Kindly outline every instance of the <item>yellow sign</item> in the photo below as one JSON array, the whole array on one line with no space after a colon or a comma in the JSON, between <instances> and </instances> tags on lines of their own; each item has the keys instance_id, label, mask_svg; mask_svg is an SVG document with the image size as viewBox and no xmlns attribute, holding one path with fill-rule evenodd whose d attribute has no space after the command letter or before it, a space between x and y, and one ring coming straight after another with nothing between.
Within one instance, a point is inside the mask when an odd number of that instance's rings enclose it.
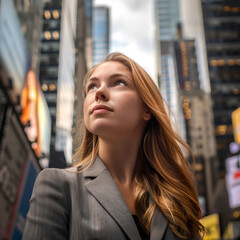
<instances>
[{"instance_id":1,"label":"yellow sign","mask_svg":"<svg viewBox=\"0 0 240 240\"><path fill-rule=\"evenodd\" d=\"M213 214L208 216L207 216L202 219L201 218L201 222L206 229L206 232L203 239L206 240L215 240L220 239L220 230L219 219L219 215L217 214Z\"/></svg>"},{"instance_id":2,"label":"yellow sign","mask_svg":"<svg viewBox=\"0 0 240 240\"><path fill-rule=\"evenodd\" d=\"M233 112L232 113L232 120L234 135L235 143L236 141L239 145L240 143L240 106L238 109Z\"/></svg>"},{"instance_id":3,"label":"yellow sign","mask_svg":"<svg viewBox=\"0 0 240 240\"><path fill-rule=\"evenodd\" d=\"M227 239L225 240L229 239L233 239L234 235L233 234L233 225L231 221L230 224L229 222L223 236L223 239Z\"/></svg>"}]
</instances>

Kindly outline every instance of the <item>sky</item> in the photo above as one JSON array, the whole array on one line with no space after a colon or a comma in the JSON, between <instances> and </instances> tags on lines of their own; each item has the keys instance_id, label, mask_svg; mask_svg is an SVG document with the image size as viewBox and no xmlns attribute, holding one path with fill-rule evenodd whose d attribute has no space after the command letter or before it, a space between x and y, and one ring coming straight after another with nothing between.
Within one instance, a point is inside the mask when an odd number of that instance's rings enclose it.
<instances>
[{"instance_id":1,"label":"sky","mask_svg":"<svg viewBox=\"0 0 240 240\"><path fill-rule=\"evenodd\" d=\"M155 35L154 12L154 0L95 0L93 5L100 6L108 6L110 9L110 52L120 52L127 55L138 63L148 72L156 83L156 64L155 57L156 59L155 46Z\"/></svg>"}]
</instances>

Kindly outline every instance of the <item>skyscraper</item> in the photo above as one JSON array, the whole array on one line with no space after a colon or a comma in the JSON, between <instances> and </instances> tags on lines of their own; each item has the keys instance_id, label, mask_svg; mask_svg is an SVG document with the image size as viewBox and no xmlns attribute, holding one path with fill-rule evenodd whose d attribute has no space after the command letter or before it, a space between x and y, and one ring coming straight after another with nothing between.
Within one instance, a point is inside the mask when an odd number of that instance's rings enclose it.
<instances>
[{"instance_id":1,"label":"skyscraper","mask_svg":"<svg viewBox=\"0 0 240 240\"><path fill-rule=\"evenodd\" d=\"M109 8L104 6L100 6L98 7L94 7L93 10L93 30L92 34L93 44L93 53L92 57L93 65L95 65L103 61L109 52Z\"/></svg>"},{"instance_id":2,"label":"skyscraper","mask_svg":"<svg viewBox=\"0 0 240 240\"><path fill-rule=\"evenodd\" d=\"M31 67L38 77L39 69L39 65L40 61L39 57L41 42L42 20L43 5L43 1L26 1L14 0L14 2L18 15L21 25L21 29L24 36L27 42L27 46L28 50L31 60Z\"/></svg>"},{"instance_id":3,"label":"skyscraper","mask_svg":"<svg viewBox=\"0 0 240 240\"><path fill-rule=\"evenodd\" d=\"M179 0L156 0L156 4L157 18L159 30L158 32L159 34L158 38L162 41L169 41L173 39L176 39L177 33L177 27L180 21Z\"/></svg>"},{"instance_id":4,"label":"skyscraper","mask_svg":"<svg viewBox=\"0 0 240 240\"><path fill-rule=\"evenodd\" d=\"M86 73L92 65L92 0L78 0L78 12L77 23L76 46L76 71L75 76L76 80L75 85L75 104L74 108L73 129L73 138L74 142L73 147L74 147L73 152L79 147L80 142L79 135L81 135L80 129L81 127L81 122L83 115L82 116L83 100L83 83L84 77Z\"/></svg>"},{"instance_id":5,"label":"skyscraper","mask_svg":"<svg viewBox=\"0 0 240 240\"><path fill-rule=\"evenodd\" d=\"M200 84L197 61L195 44L195 40L188 40L180 39L174 41L173 44L174 58L176 62L178 81L184 113L186 129L186 139L191 148L196 161L195 168L195 173L199 196L199 201L201 205L203 212L206 213L210 211L210 208L213 191L212 177L213 171L213 166L216 156L216 148L214 136L213 121L212 110L210 104L211 103L210 94L200 89Z\"/></svg>"},{"instance_id":6,"label":"skyscraper","mask_svg":"<svg viewBox=\"0 0 240 240\"><path fill-rule=\"evenodd\" d=\"M160 70L161 78L159 84L160 89L164 98L167 102L175 117L175 122L172 118L174 124L178 126L175 127L179 130L181 137L186 140L185 126L182 107L178 83L178 78L175 63L173 56L172 50L172 42L177 39L177 35L180 21L179 4L179 0L155 0L156 12L156 18L158 30L157 43L160 47L159 55L161 55L156 57L162 59L158 61L162 63L158 67L162 69Z\"/></svg>"},{"instance_id":7,"label":"skyscraper","mask_svg":"<svg viewBox=\"0 0 240 240\"><path fill-rule=\"evenodd\" d=\"M75 40L76 34L77 0L64 0L60 1L54 0L46 0L44 4L43 22L42 43L41 54L40 77L41 85L46 97L52 119L52 136L51 143L52 149L59 151L63 151L67 161L71 162L72 148L72 120L73 116L74 94L75 57Z\"/></svg>"},{"instance_id":8,"label":"skyscraper","mask_svg":"<svg viewBox=\"0 0 240 240\"><path fill-rule=\"evenodd\" d=\"M239 107L240 99L240 31L239 33L240 25L240 1L214 0L211 1L201 0L206 43L210 81L212 102L213 102L213 109L215 130L215 134L217 145L217 151L219 159L219 169L220 177L224 177L225 167L225 159L230 154L229 149L229 144L234 141L233 136L233 130L231 118L231 113Z\"/></svg>"},{"instance_id":9,"label":"skyscraper","mask_svg":"<svg viewBox=\"0 0 240 240\"><path fill-rule=\"evenodd\" d=\"M194 1L190 0L183 0L182 5L183 34L185 37L195 39L197 54L197 58L199 65L199 71L201 88L205 91L211 94L210 100L206 107L211 108L213 117L213 136L215 140L216 149L217 153L216 158L211 160L212 172L212 199L210 211L221 211L220 215L222 226L226 227L226 222L224 218L229 220L228 203L226 190L223 189L225 182L225 163L226 157L230 154L229 149L229 143L233 141L231 118L231 112L239 106L239 80L240 78L238 60L240 55L239 52L240 47L239 40L239 1L211 0L198 0Z\"/></svg>"},{"instance_id":10,"label":"skyscraper","mask_svg":"<svg viewBox=\"0 0 240 240\"><path fill-rule=\"evenodd\" d=\"M212 166L216 155L215 148L215 143L213 135L213 131L211 109L211 103L209 94L201 89L202 85L201 79L203 74L199 75L199 62L202 63L201 53L199 56L199 41L195 36L191 36L186 39L184 34L187 26L182 24L182 18L180 18L180 12L181 10L180 1L176 0L168 1L160 0L156 0L156 5L158 20L161 60L161 90L164 97L167 101L176 117L176 121L179 125L180 132L185 141L191 146L193 154L196 159L196 163L195 168L199 194L199 200L204 212L208 212L212 193Z\"/></svg>"}]
</instances>

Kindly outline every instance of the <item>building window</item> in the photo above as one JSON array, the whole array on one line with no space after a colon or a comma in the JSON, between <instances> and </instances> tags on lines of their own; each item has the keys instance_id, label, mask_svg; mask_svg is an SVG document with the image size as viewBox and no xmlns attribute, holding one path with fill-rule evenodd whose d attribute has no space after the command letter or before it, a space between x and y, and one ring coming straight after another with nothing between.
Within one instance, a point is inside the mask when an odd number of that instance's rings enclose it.
<instances>
[{"instance_id":1,"label":"building window","mask_svg":"<svg viewBox=\"0 0 240 240\"><path fill-rule=\"evenodd\" d=\"M59 39L59 32L57 31L53 31L52 36L53 34L53 38L56 39L54 40Z\"/></svg>"},{"instance_id":2,"label":"building window","mask_svg":"<svg viewBox=\"0 0 240 240\"><path fill-rule=\"evenodd\" d=\"M49 85L49 91L54 91L56 88L55 84L51 83Z\"/></svg>"},{"instance_id":3,"label":"building window","mask_svg":"<svg viewBox=\"0 0 240 240\"><path fill-rule=\"evenodd\" d=\"M54 19L58 19L59 17L59 12L56 10L54 10L52 14L53 14L53 17Z\"/></svg>"},{"instance_id":4,"label":"building window","mask_svg":"<svg viewBox=\"0 0 240 240\"><path fill-rule=\"evenodd\" d=\"M51 14L49 10L47 10L44 12L44 16L46 19L50 19L51 18Z\"/></svg>"},{"instance_id":5,"label":"building window","mask_svg":"<svg viewBox=\"0 0 240 240\"><path fill-rule=\"evenodd\" d=\"M215 66L219 65L218 64L217 60L211 60L210 62L211 66L215 67Z\"/></svg>"},{"instance_id":6,"label":"building window","mask_svg":"<svg viewBox=\"0 0 240 240\"><path fill-rule=\"evenodd\" d=\"M227 63L228 61L228 65L234 65L235 64L235 60L233 59L228 59Z\"/></svg>"},{"instance_id":7,"label":"building window","mask_svg":"<svg viewBox=\"0 0 240 240\"><path fill-rule=\"evenodd\" d=\"M45 39L50 40L51 38L51 33L49 31L45 31L44 34Z\"/></svg>"},{"instance_id":8,"label":"building window","mask_svg":"<svg viewBox=\"0 0 240 240\"><path fill-rule=\"evenodd\" d=\"M54 116L55 114L56 116L56 108L55 107L51 107L50 109L49 107L50 113L50 114Z\"/></svg>"},{"instance_id":9,"label":"building window","mask_svg":"<svg viewBox=\"0 0 240 240\"><path fill-rule=\"evenodd\" d=\"M223 135L232 135L233 133L233 129L232 125L218 125L215 130L216 131L216 135L218 136Z\"/></svg>"},{"instance_id":10,"label":"building window","mask_svg":"<svg viewBox=\"0 0 240 240\"><path fill-rule=\"evenodd\" d=\"M237 95L240 93L240 90L238 88L234 88L233 91L234 94Z\"/></svg>"},{"instance_id":11,"label":"building window","mask_svg":"<svg viewBox=\"0 0 240 240\"><path fill-rule=\"evenodd\" d=\"M57 100L57 95L54 93L47 93L49 94L45 94L46 99L48 103L51 102L55 103Z\"/></svg>"},{"instance_id":12,"label":"building window","mask_svg":"<svg viewBox=\"0 0 240 240\"><path fill-rule=\"evenodd\" d=\"M43 91L47 91L48 90L48 86L45 82L43 85L42 83L42 89Z\"/></svg>"}]
</instances>

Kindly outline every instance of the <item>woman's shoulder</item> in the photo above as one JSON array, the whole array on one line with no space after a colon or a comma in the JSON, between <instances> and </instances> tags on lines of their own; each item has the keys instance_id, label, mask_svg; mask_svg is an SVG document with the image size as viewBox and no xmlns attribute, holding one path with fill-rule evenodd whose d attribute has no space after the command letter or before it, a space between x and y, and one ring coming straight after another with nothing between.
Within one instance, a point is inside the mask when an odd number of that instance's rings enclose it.
<instances>
[{"instance_id":1,"label":"woman's shoulder","mask_svg":"<svg viewBox=\"0 0 240 240\"><path fill-rule=\"evenodd\" d=\"M82 174L78 172L77 168L73 167L64 169L50 168L46 168L41 171L37 177L36 182L36 184L43 183L54 185L55 184L59 185L60 183L63 184L72 184L77 181L78 183L81 176Z\"/></svg>"}]
</instances>

